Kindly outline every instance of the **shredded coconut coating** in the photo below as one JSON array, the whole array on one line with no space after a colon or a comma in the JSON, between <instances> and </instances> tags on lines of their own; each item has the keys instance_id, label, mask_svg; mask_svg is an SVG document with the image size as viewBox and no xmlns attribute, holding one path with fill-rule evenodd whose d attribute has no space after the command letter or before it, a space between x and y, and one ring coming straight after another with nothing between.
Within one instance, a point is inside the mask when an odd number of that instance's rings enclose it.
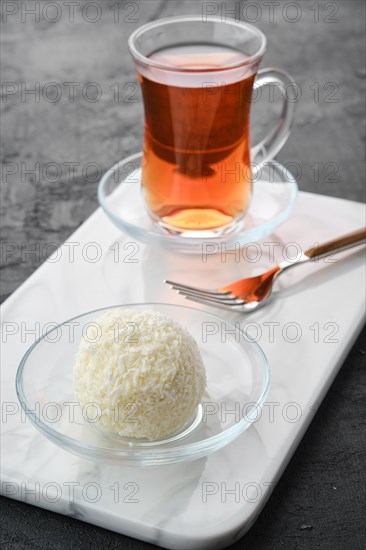
<instances>
[{"instance_id":1,"label":"shredded coconut coating","mask_svg":"<svg viewBox=\"0 0 366 550\"><path fill-rule=\"evenodd\" d=\"M194 419L198 405L202 400L206 385L205 369L197 343L186 329L163 314L155 311L130 309L122 310L115 309L107 312L90 325L80 344L74 369L74 390L81 407L91 403L97 404L99 413L96 425L103 430L123 436L153 440L161 439L179 430Z\"/></svg>"}]
</instances>

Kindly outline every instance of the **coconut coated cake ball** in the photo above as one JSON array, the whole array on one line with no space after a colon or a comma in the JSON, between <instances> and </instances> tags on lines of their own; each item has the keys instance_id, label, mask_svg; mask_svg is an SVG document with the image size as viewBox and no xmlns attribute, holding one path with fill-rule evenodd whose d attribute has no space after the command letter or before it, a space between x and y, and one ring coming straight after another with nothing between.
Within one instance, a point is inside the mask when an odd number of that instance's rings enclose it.
<instances>
[{"instance_id":1,"label":"coconut coated cake ball","mask_svg":"<svg viewBox=\"0 0 366 550\"><path fill-rule=\"evenodd\" d=\"M115 309L107 312L88 327L87 335L80 344L74 369L74 390L81 407L91 403L95 403L100 414L96 424L103 430L127 437L155 440L163 438L180 430L193 421L205 390L206 382L205 369L197 343L185 328L157 311L130 309Z\"/></svg>"}]
</instances>

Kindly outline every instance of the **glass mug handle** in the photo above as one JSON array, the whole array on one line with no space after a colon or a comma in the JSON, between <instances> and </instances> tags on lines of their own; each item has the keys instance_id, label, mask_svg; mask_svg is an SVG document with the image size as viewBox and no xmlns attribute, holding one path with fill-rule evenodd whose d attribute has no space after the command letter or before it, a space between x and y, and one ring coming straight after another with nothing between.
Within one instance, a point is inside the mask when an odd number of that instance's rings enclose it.
<instances>
[{"instance_id":1,"label":"glass mug handle","mask_svg":"<svg viewBox=\"0 0 366 550\"><path fill-rule=\"evenodd\" d=\"M283 146L287 140L289 136L294 119L295 106L294 99L291 100L292 95L289 96L289 91L291 94L291 89L296 92L295 83L285 71L279 69L269 68L265 68L258 71L257 77L254 86L254 90L267 85L274 85L278 86L282 94L283 100L282 112L281 112L278 123L267 135L261 142L251 148L251 155L252 171L253 177L257 175L265 163L273 159ZM260 161L256 163L255 159L260 152L263 156Z\"/></svg>"}]
</instances>

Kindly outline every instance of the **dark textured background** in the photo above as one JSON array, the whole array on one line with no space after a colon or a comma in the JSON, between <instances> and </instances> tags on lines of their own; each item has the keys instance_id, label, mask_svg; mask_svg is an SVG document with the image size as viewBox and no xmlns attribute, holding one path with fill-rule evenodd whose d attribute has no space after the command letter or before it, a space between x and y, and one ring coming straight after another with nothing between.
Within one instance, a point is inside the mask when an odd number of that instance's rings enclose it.
<instances>
[{"instance_id":1,"label":"dark textured background","mask_svg":"<svg viewBox=\"0 0 366 550\"><path fill-rule=\"evenodd\" d=\"M21 4L34 7L35 1L3 3L19 7L19 13L2 20L2 82L19 84L19 93L9 94L2 88L2 184L1 188L2 240L31 248L37 243L62 242L97 207L96 190L99 173L124 156L139 150L142 136L142 107L139 93L132 97L136 102L127 102L137 79L126 46L127 37L136 27L149 20L173 14L201 13L201 3L192 1L166 1L120 2L119 22L114 22L109 2L100 1L101 17L95 24L84 20L82 10L89 2L76 2L74 23L69 21L67 10L61 0L62 17L56 24L29 16L22 23ZM270 21L268 2L251 2L252 8L245 8L245 2L226 2L226 9L236 7L239 16L253 22L256 17L253 5L259 6L257 26L267 34L268 50L262 66L279 66L289 71L301 88L294 131L278 158L298 175L300 190L362 201L365 178L365 109L364 105L365 69L365 5L363 1L314 2L274 3L273 21ZM354 347L265 509L250 532L233 547L259 550L360 549L366 546L363 513L365 509L365 433L361 423L365 418L365 335L364 331ZM146 549L152 546L93 526L1 497L1 524L0 547L6 549ZM2 264L1 295L3 301L27 278L43 259L38 255L16 256ZM97 82L102 92L102 98L93 104L79 93L70 102L64 82L79 82L79 90L88 82ZM257 136L264 131L271 110L264 100L253 107L253 117ZM33 86L38 82L43 92L39 102L29 95L22 102L21 85ZM61 100L53 102L52 89L44 90L44 83L59 82L62 92ZM118 81L121 101L115 102L111 88ZM66 162L77 162L73 177L67 172ZM314 162L319 164L319 177L314 177ZM319 5L319 23L312 8ZM225 11L225 3L213 3L219 9ZM56 14L50 9L45 18L53 18ZM85 16L92 20L94 13L91 8ZM33 175L24 172L36 168ZM318 87L319 99L314 95Z\"/></svg>"}]
</instances>

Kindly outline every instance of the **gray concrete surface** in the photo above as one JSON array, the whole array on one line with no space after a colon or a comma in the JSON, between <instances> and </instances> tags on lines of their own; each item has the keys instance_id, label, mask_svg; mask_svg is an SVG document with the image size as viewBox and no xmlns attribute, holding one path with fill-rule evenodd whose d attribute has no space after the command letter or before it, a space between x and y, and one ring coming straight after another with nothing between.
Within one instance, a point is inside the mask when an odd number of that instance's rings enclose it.
<instances>
[{"instance_id":1,"label":"gray concrete surface","mask_svg":"<svg viewBox=\"0 0 366 550\"><path fill-rule=\"evenodd\" d=\"M2 243L25 243L30 250L38 243L63 242L97 207L96 190L99 175L120 158L140 149L142 136L142 106L133 65L126 48L127 37L137 26L149 20L174 14L199 13L208 9L224 13L234 7L238 16L256 24L268 36L268 50L262 66L279 66L290 72L301 89L294 132L278 158L298 175L300 189L360 201L364 199L365 169L365 4L361 1L311 2L205 2L183 1L99 2L99 12L84 0L75 3L74 21L70 21L69 8L60 0L58 14L48 1L40 2L39 21L25 12L36 2L2 2L2 93L1 106L2 128L2 183L1 187ZM365 413L364 386L365 336L357 342L263 513L246 537L233 547L260 550L360 549L366 546L362 509L365 503L365 474L361 458L365 441L362 423ZM85 549L94 548L143 550L153 546L21 503L2 498L0 547L6 549ZM1 298L6 299L34 270L43 259L37 255L15 256L2 263ZM255 138L263 134L273 107L263 100L253 107L253 123ZM97 91L102 96L93 103ZM61 14L59 22L50 22Z\"/></svg>"}]
</instances>

